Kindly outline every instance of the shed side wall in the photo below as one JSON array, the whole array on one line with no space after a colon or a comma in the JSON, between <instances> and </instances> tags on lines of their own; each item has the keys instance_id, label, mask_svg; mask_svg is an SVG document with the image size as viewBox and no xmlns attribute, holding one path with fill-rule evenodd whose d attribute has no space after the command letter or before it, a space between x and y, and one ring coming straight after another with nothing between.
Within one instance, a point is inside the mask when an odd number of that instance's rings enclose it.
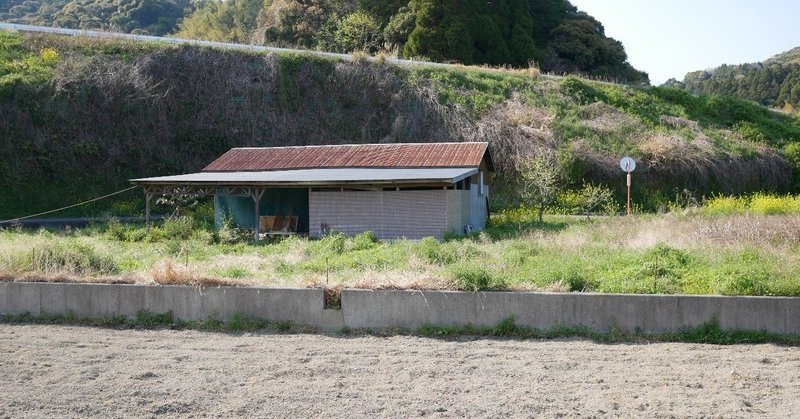
<instances>
[{"instance_id":1,"label":"shed side wall","mask_svg":"<svg viewBox=\"0 0 800 419\"><path fill-rule=\"evenodd\" d=\"M446 231L450 233L459 234L464 234L464 228L462 212L462 200L465 191L457 190L446 190L447 200L447 210Z\"/></svg>"},{"instance_id":2,"label":"shed side wall","mask_svg":"<svg viewBox=\"0 0 800 419\"><path fill-rule=\"evenodd\" d=\"M370 230L379 238L384 240L401 238L418 239L431 236L442 239L446 228L446 195L444 190L421 190L419 191L311 191L309 195L310 223L310 235L319 237L321 224L326 224L333 231L353 235Z\"/></svg>"},{"instance_id":3,"label":"shed side wall","mask_svg":"<svg viewBox=\"0 0 800 419\"><path fill-rule=\"evenodd\" d=\"M447 231L452 233L461 234L465 234L465 226L470 225L474 231L481 230L486 227L487 215L486 200L488 187L484 186L484 194L479 194L477 186L473 186L470 190L447 190Z\"/></svg>"}]
</instances>

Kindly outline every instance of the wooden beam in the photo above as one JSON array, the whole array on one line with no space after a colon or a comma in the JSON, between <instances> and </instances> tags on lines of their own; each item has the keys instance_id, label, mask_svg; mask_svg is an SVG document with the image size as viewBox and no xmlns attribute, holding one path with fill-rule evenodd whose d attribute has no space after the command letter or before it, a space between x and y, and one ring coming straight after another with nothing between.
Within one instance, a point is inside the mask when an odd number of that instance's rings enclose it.
<instances>
[{"instance_id":1,"label":"wooden beam","mask_svg":"<svg viewBox=\"0 0 800 419\"><path fill-rule=\"evenodd\" d=\"M149 232L151 221L151 201L153 194L146 190L145 195L146 202L145 203L145 233L148 234Z\"/></svg>"},{"instance_id":2,"label":"wooden beam","mask_svg":"<svg viewBox=\"0 0 800 419\"><path fill-rule=\"evenodd\" d=\"M254 217L255 225L254 232L255 230L254 236L255 242L259 242L259 229L260 227L259 222L259 218L260 202L262 198L266 188L252 187L250 191L250 195L254 201Z\"/></svg>"}]
</instances>

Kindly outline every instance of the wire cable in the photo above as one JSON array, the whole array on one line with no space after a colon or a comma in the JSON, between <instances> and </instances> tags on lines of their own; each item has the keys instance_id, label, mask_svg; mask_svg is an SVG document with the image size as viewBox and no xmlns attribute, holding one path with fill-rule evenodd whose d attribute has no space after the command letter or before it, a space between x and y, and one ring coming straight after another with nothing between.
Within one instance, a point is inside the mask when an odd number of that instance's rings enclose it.
<instances>
[{"instance_id":1,"label":"wire cable","mask_svg":"<svg viewBox=\"0 0 800 419\"><path fill-rule=\"evenodd\" d=\"M13 223L22 220L36 217L53 213L61 211L94 202L116 195L138 188L138 186L134 186L129 188L125 189L112 193L99 197L95 198L82 202L57 209L17 218L1 221L0 220L0 224Z\"/></svg>"}]
</instances>

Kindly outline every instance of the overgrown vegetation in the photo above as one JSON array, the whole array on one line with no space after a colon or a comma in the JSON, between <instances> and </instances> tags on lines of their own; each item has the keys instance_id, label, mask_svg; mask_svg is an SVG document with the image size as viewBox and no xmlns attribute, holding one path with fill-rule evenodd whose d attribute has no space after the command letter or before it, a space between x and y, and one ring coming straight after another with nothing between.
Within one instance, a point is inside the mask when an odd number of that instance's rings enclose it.
<instances>
[{"instance_id":1,"label":"overgrown vegetation","mask_svg":"<svg viewBox=\"0 0 800 419\"><path fill-rule=\"evenodd\" d=\"M714 215L750 214L771 215L800 214L800 196L781 196L769 194L759 193L752 196L715 196L708 200L700 210L703 214Z\"/></svg>"},{"instance_id":2,"label":"overgrown vegetation","mask_svg":"<svg viewBox=\"0 0 800 419\"><path fill-rule=\"evenodd\" d=\"M343 62L303 55L263 55L198 48L1 32L0 37L0 169L4 175L0 181L0 218L5 219L57 208L129 186L126 179L196 171L231 147L350 143L442 141L489 141L497 173L493 183L492 208L512 207L521 203L517 163L538 156L553 156L565 182L556 207L575 208L585 183L612 189L615 198L606 207L610 211L624 203L624 181L616 163L625 153L637 159L640 169L633 175L636 211L659 211L684 200L757 191L786 192L796 188L800 149L800 120L741 100L691 95L675 89L637 88L593 82L573 77L556 80L526 71L416 67L398 68L379 63ZM138 192L130 192L111 201L79 208L60 215L130 215L142 212L143 200Z\"/></svg>"},{"instance_id":3,"label":"overgrown vegetation","mask_svg":"<svg viewBox=\"0 0 800 419\"><path fill-rule=\"evenodd\" d=\"M145 234L141 226L113 224L58 232L0 231L0 277L22 280L59 281L118 281L205 286L250 284L272 286L318 286L333 289L344 287L483 290L532 290L578 292L800 296L800 259L796 250L800 247L800 210L795 206L791 215L759 215L754 212L739 215L711 216L718 206L712 204L707 207L657 216L595 218L547 216L543 223L537 222L538 210L522 208L494 215L486 231L463 237L451 237L443 242L428 238L416 242L405 240L379 243L369 231L354 237L332 234L321 239L289 238L273 243L252 244L221 240L208 224L186 217L168 221ZM753 197L753 203L765 197Z\"/></svg>"}]
</instances>

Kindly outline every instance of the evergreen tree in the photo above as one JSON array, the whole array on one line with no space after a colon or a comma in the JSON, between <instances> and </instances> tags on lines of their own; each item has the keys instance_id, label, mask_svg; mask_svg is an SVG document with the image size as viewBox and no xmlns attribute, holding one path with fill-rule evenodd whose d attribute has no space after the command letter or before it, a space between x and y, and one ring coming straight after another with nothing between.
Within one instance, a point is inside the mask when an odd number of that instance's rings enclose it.
<instances>
[{"instance_id":1,"label":"evergreen tree","mask_svg":"<svg viewBox=\"0 0 800 419\"><path fill-rule=\"evenodd\" d=\"M601 23L577 9L566 0L199 0L0 0L0 20L23 23L90 29L101 29L157 35L176 32L181 37L324 50L348 53L356 50L397 52L402 57L424 57L436 61L527 67L533 61L545 72L570 72L634 83L647 83L647 75L629 65L622 43L605 36ZM781 82L790 71L783 69L766 75L737 73L726 74L722 83L717 78L709 83L733 94L748 95L763 101L775 102L778 96L789 97L793 91ZM758 77L766 80L765 84L756 86Z\"/></svg>"},{"instance_id":2,"label":"evergreen tree","mask_svg":"<svg viewBox=\"0 0 800 419\"><path fill-rule=\"evenodd\" d=\"M778 55L762 63L755 63L736 65L722 65L712 70L688 73L684 78L683 88L697 94L704 94L736 97L753 101L764 105L795 112L800 106L800 98L797 93L800 89L800 64L795 61L795 55L800 49L796 49L785 54Z\"/></svg>"},{"instance_id":3,"label":"evergreen tree","mask_svg":"<svg viewBox=\"0 0 800 419\"><path fill-rule=\"evenodd\" d=\"M391 17L383 30L384 38L390 50L401 51L408 40L411 33L415 28L416 22L416 14L410 7L404 6L395 14Z\"/></svg>"},{"instance_id":4,"label":"evergreen tree","mask_svg":"<svg viewBox=\"0 0 800 419\"><path fill-rule=\"evenodd\" d=\"M445 10L443 1L439 0L413 0L411 9L415 10L415 26L411 33L403 49L403 55L410 58L423 57L435 61L441 61L446 58L447 43L442 24L444 20Z\"/></svg>"}]
</instances>

